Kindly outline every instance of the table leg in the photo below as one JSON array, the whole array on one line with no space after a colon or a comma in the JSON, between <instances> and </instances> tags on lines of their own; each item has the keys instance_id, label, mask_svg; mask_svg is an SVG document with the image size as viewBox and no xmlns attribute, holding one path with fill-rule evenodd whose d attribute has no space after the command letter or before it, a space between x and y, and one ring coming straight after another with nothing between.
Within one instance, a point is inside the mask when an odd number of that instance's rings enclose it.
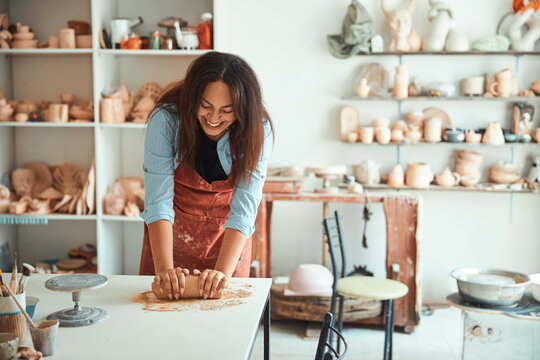
<instances>
[{"instance_id":1,"label":"table leg","mask_svg":"<svg viewBox=\"0 0 540 360\"><path fill-rule=\"evenodd\" d=\"M270 294L269 294L267 299L264 314L264 360L269 360L270 358L270 332L271 328L270 321Z\"/></svg>"},{"instance_id":2,"label":"table leg","mask_svg":"<svg viewBox=\"0 0 540 360\"><path fill-rule=\"evenodd\" d=\"M392 344L394 325L394 319L393 315L394 305L394 301L395 300L391 299L386 301L386 315L385 334L384 351L384 355L383 360L392 360Z\"/></svg>"},{"instance_id":3,"label":"table leg","mask_svg":"<svg viewBox=\"0 0 540 360\"><path fill-rule=\"evenodd\" d=\"M328 248L327 237L324 231L323 232L323 265L326 265L327 261L328 252ZM329 217L329 206L328 202L323 202L323 220Z\"/></svg>"}]
</instances>

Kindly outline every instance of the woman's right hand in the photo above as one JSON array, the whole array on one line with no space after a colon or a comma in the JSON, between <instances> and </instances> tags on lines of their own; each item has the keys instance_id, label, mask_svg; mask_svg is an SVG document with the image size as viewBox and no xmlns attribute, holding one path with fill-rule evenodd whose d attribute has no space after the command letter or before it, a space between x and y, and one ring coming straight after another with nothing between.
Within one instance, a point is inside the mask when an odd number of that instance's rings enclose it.
<instances>
[{"instance_id":1,"label":"woman's right hand","mask_svg":"<svg viewBox=\"0 0 540 360\"><path fill-rule=\"evenodd\" d=\"M154 282L159 290L163 293L167 294L168 297L171 301L173 298L179 299L180 295L184 293L186 281L185 280L185 275L189 275L189 270L176 267L177 268L166 269L157 272L155 276Z\"/></svg>"}]
</instances>

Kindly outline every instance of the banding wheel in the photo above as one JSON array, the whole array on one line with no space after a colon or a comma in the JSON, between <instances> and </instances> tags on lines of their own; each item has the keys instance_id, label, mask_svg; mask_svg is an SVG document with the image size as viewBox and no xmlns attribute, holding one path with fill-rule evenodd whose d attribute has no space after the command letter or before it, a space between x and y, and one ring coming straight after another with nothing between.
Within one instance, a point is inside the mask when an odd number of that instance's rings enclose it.
<instances>
[{"instance_id":1,"label":"banding wheel","mask_svg":"<svg viewBox=\"0 0 540 360\"><path fill-rule=\"evenodd\" d=\"M106 285L108 281L106 276L94 274L69 274L55 277L46 281L45 286L49 290L61 292L71 292L73 301L75 302L74 308L69 308L52 313L46 318L49 320L59 320L61 327L78 327L91 325L104 320L108 317L108 313L104 310L99 308L87 307L81 306L81 291L94 290L100 288Z\"/></svg>"}]
</instances>

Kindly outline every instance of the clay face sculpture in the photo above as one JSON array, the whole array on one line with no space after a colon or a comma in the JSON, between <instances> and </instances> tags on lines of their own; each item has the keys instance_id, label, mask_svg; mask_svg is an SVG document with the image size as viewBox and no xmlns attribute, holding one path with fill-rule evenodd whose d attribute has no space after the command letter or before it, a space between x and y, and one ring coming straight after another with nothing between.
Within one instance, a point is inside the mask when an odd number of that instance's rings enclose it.
<instances>
[{"instance_id":1,"label":"clay face sculpture","mask_svg":"<svg viewBox=\"0 0 540 360\"><path fill-rule=\"evenodd\" d=\"M32 189L36 180L36 176L33 170L29 169L20 168L13 171L11 179L12 185L15 192L18 197L28 196L32 194Z\"/></svg>"},{"instance_id":2,"label":"clay face sculpture","mask_svg":"<svg viewBox=\"0 0 540 360\"><path fill-rule=\"evenodd\" d=\"M352 106L345 106L340 109L339 118L339 129L342 142L343 141L347 141L347 134L352 133L358 133L359 129L359 122L358 117L359 117L357 108Z\"/></svg>"},{"instance_id":3,"label":"clay face sculpture","mask_svg":"<svg viewBox=\"0 0 540 360\"><path fill-rule=\"evenodd\" d=\"M387 24L390 29L392 40L389 46L389 51L404 52L413 52L418 51L421 47L421 40L412 26L411 14L414 8L414 0L409 0L408 8L392 11L388 10L385 3L385 0L381 0L381 8L387 20Z\"/></svg>"},{"instance_id":4,"label":"clay face sculpture","mask_svg":"<svg viewBox=\"0 0 540 360\"><path fill-rule=\"evenodd\" d=\"M461 178L461 176L456 172L450 172L449 168L447 166L444 171L441 173L436 175L435 178L437 185L442 186L448 187L449 186L453 186L458 184Z\"/></svg>"},{"instance_id":5,"label":"clay face sculpture","mask_svg":"<svg viewBox=\"0 0 540 360\"><path fill-rule=\"evenodd\" d=\"M415 188L428 188L430 184L433 180L433 174L429 165L424 163L416 163L414 164L408 164L406 173L405 178L405 183L409 186Z\"/></svg>"}]
</instances>

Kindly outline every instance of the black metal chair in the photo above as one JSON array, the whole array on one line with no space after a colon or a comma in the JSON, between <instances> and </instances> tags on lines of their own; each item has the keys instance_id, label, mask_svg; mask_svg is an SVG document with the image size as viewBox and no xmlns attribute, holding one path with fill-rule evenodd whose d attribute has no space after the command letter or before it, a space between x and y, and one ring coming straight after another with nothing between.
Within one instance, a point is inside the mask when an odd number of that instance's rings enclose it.
<instances>
[{"instance_id":1,"label":"black metal chair","mask_svg":"<svg viewBox=\"0 0 540 360\"><path fill-rule=\"evenodd\" d=\"M338 330L334 328L334 319L333 315L328 311L324 316L322 327L317 347L317 351L315 356L315 360L337 360L344 359L347 352L348 346L343 336ZM339 346L337 351L333 348L332 343L333 342L330 338L334 334L336 334L338 338L338 344L343 343L344 347L343 353L339 353Z\"/></svg>"},{"instance_id":2,"label":"black metal chair","mask_svg":"<svg viewBox=\"0 0 540 360\"><path fill-rule=\"evenodd\" d=\"M385 302L386 314L385 332L384 353L384 360L392 360L392 340L394 328L393 316L394 312L394 300L407 294L408 290L407 286L401 282L389 279L382 279L365 276L351 276L345 277L346 261L338 210L333 217L324 219L323 224L332 264L334 279L331 306L331 312L335 317L335 311L336 299L339 298L338 331L341 333L343 329L343 308L344 296L358 298L366 298L374 300L381 300ZM337 244L340 248L341 260L341 278L338 277L337 264L334 248L336 244L333 241L337 238ZM336 349L339 353L339 341Z\"/></svg>"}]
</instances>

